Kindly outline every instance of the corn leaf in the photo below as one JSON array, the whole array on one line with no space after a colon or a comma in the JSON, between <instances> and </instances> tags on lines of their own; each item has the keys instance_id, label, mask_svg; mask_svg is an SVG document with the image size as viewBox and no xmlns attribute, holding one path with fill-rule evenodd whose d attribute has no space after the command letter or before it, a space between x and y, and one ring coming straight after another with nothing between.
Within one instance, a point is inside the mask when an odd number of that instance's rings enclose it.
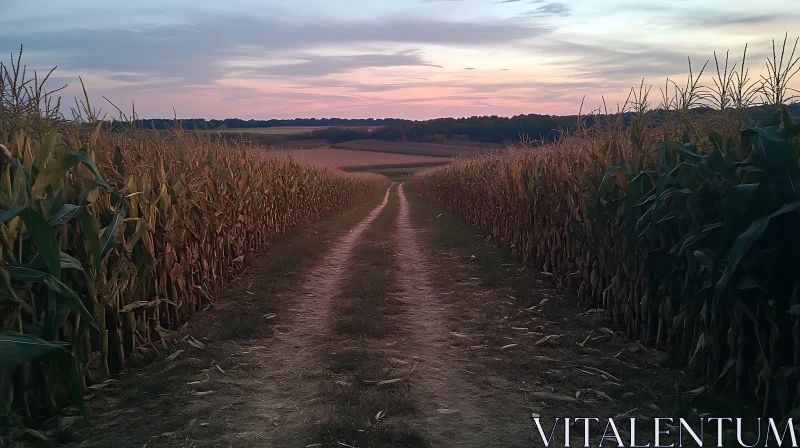
<instances>
[{"instance_id":1,"label":"corn leaf","mask_svg":"<svg viewBox=\"0 0 800 448\"><path fill-rule=\"evenodd\" d=\"M70 221L83 211L83 207L77 205L69 204L64 204L59 211L52 215L48 221L51 226L55 226L59 225L64 224Z\"/></svg>"},{"instance_id":2,"label":"corn leaf","mask_svg":"<svg viewBox=\"0 0 800 448\"><path fill-rule=\"evenodd\" d=\"M8 331L0 333L0 368L12 368L27 362L35 360L47 354L53 350L60 349L69 344L56 341L46 341L34 335Z\"/></svg>"},{"instance_id":3,"label":"corn leaf","mask_svg":"<svg viewBox=\"0 0 800 448\"><path fill-rule=\"evenodd\" d=\"M732 277L754 244L758 241L768 228L772 219L797 211L800 207L800 201L796 202L784 204L780 209L766 217L757 220L752 223L749 228L737 237L731 250L727 265L715 287L713 302L716 310L722 296L727 290Z\"/></svg>"},{"instance_id":4,"label":"corn leaf","mask_svg":"<svg viewBox=\"0 0 800 448\"><path fill-rule=\"evenodd\" d=\"M74 156L90 170L95 176L95 182L99 185L107 189L110 189L110 185L106 181L100 172L95 163L87 153L80 151L74 152Z\"/></svg>"},{"instance_id":5,"label":"corn leaf","mask_svg":"<svg viewBox=\"0 0 800 448\"><path fill-rule=\"evenodd\" d=\"M13 368L30 361L45 360L52 362L55 367L62 375L69 386L71 398L74 404L83 412L85 408L83 393L83 386L78 373L76 361L70 352L65 349L66 343L55 341L46 341L34 335L28 334L22 334L10 331L0 333L0 368Z\"/></svg>"},{"instance_id":6,"label":"corn leaf","mask_svg":"<svg viewBox=\"0 0 800 448\"><path fill-rule=\"evenodd\" d=\"M49 275L46 273L29 267L21 266L9 266L4 269L9 273L11 280L22 282L41 282Z\"/></svg>"},{"instance_id":7,"label":"corn leaf","mask_svg":"<svg viewBox=\"0 0 800 448\"><path fill-rule=\"evenodd\" d=\"M123 209L114 215L111 223L105 228L103 230L100 242L100 259L102 260L114 246L117 242L117 236L120 230L123 226L125 214L125 210Z\"/></svg>"},{"instance_id":8,"label":"corn leaf","mask_svg":"<svg viewBox=\"0 0 800 448\"><path fill-rule=\"evenodd\" d=\"M83 267L79 260L66 253L62 252L60 254L60 262L62 269L74 269L84 271ZM45 268L45 264L43 263L42 258L38 254L27 264L27 268L39 270Z\"/></svg>"},{"instance_id":9,"label":"corn leaf","mask_svg":"<svg viewBox=\"0 0 800 448\"><path fill-rule=\"evenodd\" d=\"M50 273L56 277L60 277L61 271L58 243L55 238L50 226L39 213L30 208L18 206L10 210L0 212L0 222L5 222L18 216L25 222L27 230Z\"/></svg>"},{"instance_id":10,"label":"corn leaf","mask_svg":"<svg viewBox=\"0 0 800 448\"><path fill-rule=\"evenodd\" d=\"M43 171L37 177L33 190L34 197L40 197L47 187L54 186L64 178L68 171L79 163L83 163L94 175L97 184L106 188L110 188L92 159L85 153L81 151L76 152L64 155L47 165Z\"/></svg>"},{"instance_id":11,"label":"corn leaf","mask_svg":"<svg viewBox=\"0 0 800 448\"><path fill-rule=\"evenodd\" d=\"M83 212L79 216L82 232L85 237L89 252L91 254L95 271L99 271L102 260L101 251L101 244L99 236L98 224L96 219L91 213L88 208L84 208Z\"/></svg>"},{"instance_id":12,"label":"corn leaf","mask_svg":"<svg viewBox=\"0 0 800 448\"><path fill-rule=\"evenodd\" d=\"M127 176L126 173L122 157L119 146L116 146L114 152L113 160L118 172L123 178Z\"/></svg>"},{"instance_id":13,"label":"corn leaf","mask_svg":"<svg viewBox=\"0 0 800 448\"><path fill-rule=\"evenodd\" d=\"M44 284L53 292L55 293L55 300L59 303L63 303L71 309L82 316L83 319L87 320L92 327L99 330L99 329L92 313L90 313L76 292L56 278L50 275L43 279Z\"/></svg>"}]
</instances>

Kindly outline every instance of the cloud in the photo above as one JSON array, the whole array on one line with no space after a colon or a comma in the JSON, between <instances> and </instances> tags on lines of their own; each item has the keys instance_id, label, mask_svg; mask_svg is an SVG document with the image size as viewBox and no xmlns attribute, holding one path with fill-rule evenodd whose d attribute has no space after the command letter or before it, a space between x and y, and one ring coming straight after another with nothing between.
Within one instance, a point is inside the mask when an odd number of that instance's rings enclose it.
<instances>
[{"instance_id":1,"label":"cloud","mask_svg":"<svg viewBox=\"0 0 800 448\"><path fill-rule=\"evenodd\" d=\"M570 7L567 3L553 2L549 2L530 11L528 11L526 15L531 16L545 16L549 15L568 16L570 15Z\"/></svg>"},{"instance_id":2,"label":"cloud","mask_svg":"<svg viewBox=\"0 0 800 448\"><path fill-rule=\"evenodd\" d=\"M475 70L475 68L473 67L466 67L468 68L464 68L464 70L469 70L467 71Z\"/></svg>"},{"instance_id":3,"label":"cloud","mask_svg":"<svg viewBox=\"0 0 800 448\"><path fill-rule=\"evenodd\" d=\"M755 12L747 10L737 11L732 7L728 9L703 7L694 5L691 9L677 7L673 4L669 4L649 2L637 2L626 5L625 9L631 12L648 14L658 18L658 22L663 25L667 24L684 27L688 26L708 28L741 25L753 26L795 22L800 19L800 8L783 8L779 11Z\"/></svg>"},{"instance_id":4,"label":"cloud","mask_svg":"<svg viewBox=\"0 0 800 448\"><path fill-rule=\"evenodd\" d=\"M543 54L554 54L559 51L562 56L561 60L555 64L559 70L568 73L571 78L578 80L592 79L597 80L613 80L617 86L629 85L646 77L646 83L659 85L663 83L665 77L680 74L688 73L688 58L692 59L696 72L711 55L687 49L679 49L651 44L638 44L634 47L627 45L618 45L613 48L605 44L588 44L563 40L548 40L529 48L533 51ZM755 49L751 54L757 57Z\"/></svg>"},{"instance_id":5,"label":"cloud","mask_svg":"<svg viewBox=\"0 0 800 448\"><path fill-rule=\"evenodd\" d=\"M397 52L392 54L364 54L348 56L326 56L310 55L302 57L303 61L295 63L275 65L255 69L251 71L258 74L284 76L317 77L346 72L364 68L414 66L419 66L441 68L440 65L433 64L425 60L420 52L415 50Z\"/></svg>"}]
</instances>

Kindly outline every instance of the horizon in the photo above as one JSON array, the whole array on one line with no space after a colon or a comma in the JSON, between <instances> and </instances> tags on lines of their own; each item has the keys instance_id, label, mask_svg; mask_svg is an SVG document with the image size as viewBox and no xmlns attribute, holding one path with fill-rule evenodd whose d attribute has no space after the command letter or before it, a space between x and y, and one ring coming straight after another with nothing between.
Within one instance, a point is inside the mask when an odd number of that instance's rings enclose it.
<instances>
[{"instance_id":1,"label":"horizon","mask_svg":"<svg viewBox=\"0 0 800 448\"><path fill-rule=\"evenodd\" d=\"M523 113L519 114L505 116L499 115L446 116L435 117L428 119L409 119L401 117L393 117L389 116L383 117L355 117L349 118L333 116L320 116L316 117L310 116L305 117L301 116L286 118L245 118L235 117L215 118L191 117L177 118L178 121L185 121L200 120L213 121L237 120L248 121L287 121L310 120L349 120L353 121L376 120L397 120L415 122L421 122L437 120L463 120L471 118L491 117L511 119L520 116L536 115L541 116L568 117L579 117L577 113L558 114L538 113ZM160 120L170 121L176 118L164 117L151 117L143 118L139 117L137 112L137 121ZM771 106L767 104L756 104L748 107L748 109L763 108L769 109ZM788 109L792 112L796 109L800 109L800 102L796 102L788 105ZM708 106L702 105L697 107L693 107L692 110L713 110ZM652 109L646 112L657 112L659 109ZM633 111L620 112L626 114L633 114ZM615 115L619 112L610 112L610 115ZM109 121L114 119L106 117L105 120ZM584 112L581 116L587 116L588 114ZM297 125L301 127L308 125ZM336 125L332 125L329 127L336 127ZM289 125L279 125L282 126L291 126Z\"/></svg>"},{"instance_id":2,"label":"horizon","mask_svg":"<svg viewBox=\"0 0 800 448\"><path fill-rule=\"evenodd\" d=\"M300 117L330 117L343 118L386 117L415 120L480 116L551 115L577 115L584 97L583 113L601 106L604 97L611 110L625 100L632 86L653 86L651 101L657 103L666 78L684 84L690 57L696 74L705 61L710 62L700 83L709 84L715 72L713 51L722 59L730 49L730 65L739 64L745 44L749 44L747 61L752 80L764 73L764 59L800 18L800 4L773 0L762 3L757 14L750 13L747 3L679 1L669 7L618 0L601 5L587 1L556 2L540 0L407 0L390 4L354 0L343 2L308 1L304 6L243 0L221 7L211 2L179 0L166 3L149 0L109 5L95 1L73 2L10 0L0 18L0 49L9 55L24 46L23 63L42 74L58 65L47 86L52 89L68 84L61 96L66 100L82 96L78 75L82 77L93 105L113 117L117 113L101 94L127 112L134 102L138 116L173 117L173 107L179 118L293 119ZM790 87L800 88L799 78Z\"/></svg>"}]
</instances>

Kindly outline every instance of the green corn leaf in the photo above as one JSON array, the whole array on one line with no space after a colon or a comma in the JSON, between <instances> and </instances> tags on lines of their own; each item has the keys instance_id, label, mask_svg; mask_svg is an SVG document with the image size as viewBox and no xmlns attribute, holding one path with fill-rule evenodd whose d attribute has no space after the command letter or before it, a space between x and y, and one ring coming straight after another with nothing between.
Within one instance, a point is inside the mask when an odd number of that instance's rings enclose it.
<instances>
[{"instance_id":1,"label":"green corn leaf","mask_svg":"<svg viewBox=\"0 0 800 448\"><path fill-rule=\"evenodd\" d=\"M57 278L61 275L60 255L59 246L54 233L49 225L39 213L29 208L27 208L20 213L20 217L25 221L27 230L33 240L36 247L40 255L44 260L49 272Z\"/></svg>"},{"instance_id":2,"label":"green corn leaf","mask_svg":"<svg viewBox=\"0 0 800 448\"><path fill-rule=\"evenodd\" d=\"M0 333L0 368L12 368L22 364L28 362L38 359L52 351L58 349L64 350L66 343L55 341L46 341L33 335L7 331Z\"/></svg>"},{"instance_id":3,"label":"green corn leaf","mask_svg":"<svg viewBox=\"0 0 800 448\"><path fill-rule=\"evenodd\" d=\"M85 409L85 404L83 394L83 386L78 373L76 361L70 352L64 348L67 344L56 341L46 341L34 335L8 331L0 333L0 368L13 368L27 362L38 360L49 360L55 368L65 379L70 389L71 399L82 413Z\"/></svg>"},{"instance_id":4,"label":"green corn leaf","mask_svg":"<svg viewBox=\"0 0 800 448\"><path fill-rule=\"evenodd\" d=\"M113 160L119 174L124 178L126 177L126 172L120 150L119 146L116 146L114 153Z\"/></svg>"},{"instance_id":5,"label":"green corn leaf","mask_svg":"<svg viewBox=\"0 0 800 448\"><path fill-rule=\"evenodd\" d=\"M92 327L99 330L99 329L92 313L90 313L76 292L56 278L52 276L48 276L43 281L46 286L55 294L55 299L57 302L65 305L75 312L81 315L83 319L87 320Z\"/></svg>"},{"instance_id":6,"label":"green corn leaf","mask_svg":"<svg viewBox=\"0 0 800 448\"><path fill-rule=\"evenodd\" d=\"M680 241L671 248L668 254L674 254L679 257L685 250L698 241L711 235L712 231L723 228L723 223L717 223L715 224L710 224L705 226L696 233L688 233L682 237Z\"/></svg>"},{"instance_id":7,"label":"green corn leaf","mask_svg":"<svg viewBox=\"0 0 800 448\"><path fill-rule=\"evenodd\" d=\"M696 148L692 145L688 144L681 144L677 142L672 141L670 142L662 143L664 149L680 154L684 156L688 159L692 161L697 161L703 157L699 155L698 156Z\"/></svg>"},{"instance_id":8,"label":"green corn leaf","mask_svg":"<svg viewBox=\"0 0 800 448\"><path fill-rule=\"evenodd\" d=\"M10 210L0 212L0 222L5 222L18 216L25 222L26 228L50 273L57 277L60 277L61 270L59 258L59 250L58 243L50 226L39 213L32 209L18 206Z\"/></svg>"},{"instance_id":9,"label":"green corn leaf","mask_svg":"<svg viewBox=\"0 0 800 448\"><path fill-rule=\"evenodd\" d=\"M662 223L669 221L678 217L683 213L679 210L671 210L671 211L657 221L656 225L664 224Z\"/></svg>"},{"instance_id":10,"label":"green corn leaf","mask_svg":"<svg viewBox=\"0 0 800 448\"><path fill-rule=\"evenodd\" d=\"M62 209L66 202L65 199L65 192L63 189L59 189L57 193L53 193L52 188L48 188L46 191L47 195L47 199L50 205L47 210L47 214L45 216L49 216L58 211ZM45 213L44 206L41 212Z\"/></svg>"},{"instance_id":11,"label":"green corn leaf","mask_svg":"<svg viewBox=\"0 0 800 448\"><path fill-rule=\"evenodd\" d=\"M576 221L570 221L569 229L573 236L577 239L589 249L593 251L594 249L590 243L584 231L580 227Z\"/></svg>"},{"instance_id":12,"label":"green corn leaf","mask_svg":"<svg viewBox=\"0 0 800 448\"><path fill-rule=\"evenodd\" d=\"M80 162L73 154L67 154L49 163L38 175L32 191L34 197L41 197L47 187L55 185L62 180L70 169Z\"/></svg>"},{"instance_id":13,"label":"green corn leaf","mask_svg":"<svg viewBox=\"0 0 800 448\"><path fill-rule=\"evenodd\" d=\"M0 210L0 223L6 222L18 216L21 211L26 207L18 205L9 210Z\"/></svg>"},{"instance_id":14,"label":"green corn leaf","mask_svg":"<svg viewBox=\"0 0 800 448\"><path fill-rule=\"evenodd\" d=\"M73 269L78 270L84 272L83 266L82 266L81 262L67 253L61 252L60 255L60 260L62 269Z\"/></svg>"},{"instance_id":15,"label":"green corn leaf","mask_svg":"<svg viewBox=\"0 0 800 448\"><path fill-rule=\"evenodd\" d=\"M54 292L48 290L47 311L42 322L42 337L47 340L53 341L59 339L59 332L66 318L68 308L65 304L58 301Z\"/></svg>"},{"instance_id":16,"label":"green corn leaf","mask_svg":"<svg viewBox=\"0 0 800 448\"><path fill-rule=\"evenodd\" d=\"M609 187L609 184L616 172L622 170L623 168L619 166L612 166L607 168L605 172L602 180L598 188L596 196L596 202L599 203L601 198L605 196Z\"/></svg>"},{"instance_id":17,"label":"green corn leaf","mask_svg":"<svg viewBox=\"0 0 800 448\"><path fill-rule=\"evenodd\" d=\"M81 151L73 153L77 159L87 167L95 176L95 182L99 185L107 189L110 189L110 185L106 181L93 161L89 155Z\"/></svg>"},{"instance_id":18,"label":"green corn leaf","mask_svg":"<svg viewBox=\"0 0 800 448\"><path fill-rule=\"evenodd\" d=\"M61 252L60 257L61 269L74 269L84 271L82 264L76 259L67 253ZM27 265L26 267L32 269L40 270L46 267L41 257L37 254Z\"/></svg>"},{"instance_id":19,"label":"green corn leaf","mask_svg":"<svg viewBox=\"0 0 800 448\"><path fill-rule=\"evenodd\" d=\"M780 209L770 215L752 222L747 230L740 234L734 242L726 267L716 285L714 291L713 303L714 309L718 309L718 304L722 296L727 290L733 275L739 267L751 248L766 231L772 219L797 211L800 207L800 201L796 202L784 204Z\"/></svg>"},{"instance_id":20,"label":"green corn leaf","mask_svg":"<svg viewBox=\"0 0 800 448\"><path fill-rule=\"evenodd\" d=\"M676 169L679 169L676 178L678 185L682 188L686 188L690 187L698 180L699 176L697 165L692 164L685 162L681 162Z\"/></svg>"},{"instance_id":21,"label":"green corn leaf","mask_svg":"<svg viewBox=\"0 0 800 448\"><path fill-rule=\"evenodd\" d=\"M738 233L737 229L743 229L752 221L752 216L747 221L743 220L751 208L751 204L756 193L761 185L760 183L754 183L750 184L742 184L731 187L728 191L728 197L726 202L726 206L724 224L722 236L723 240L723 247L727 247Z\"/></svg>"},{"instance_id":22,"label":"green corn leaf","mask_svg":"<svg viewBox=\"0 0 800 448\"><path fill-rule=\"evenodd\" d=\"M76 361L73 354L62 348L51 352L46 356L50 359L55 367L62 375L69 387L71 400L81 413L85 413L85 404L83 392L83 383L79 374Z\"/></svg>"},{"instance_id":23,"label":"green corn leaf","mask_svg":"<svg viewBox=\"0 0 800 448\"><path fill-rule=\"evenodd\" d=\"M629 182L626 192L624 205L623 228L627 231L631 231L631 226L635 223L636 215L635 204L643 197L643 184L646 173L642 171Z\"/></svg>"},{"instance_id":24,"label":"green corn leaf","mask_svg":"<svg viewBox=\"0 0 800 448\"><path fill-rule=\"evenodd\" d=\"M757 150L753 155L754 161L758 167L763 163L765 168L772 168L791 161L794 156L791 143L786 137L777 127L760 127L745 129L742 133L743 138L749 141L755 141Z\"/></svg>"},{"instance_id":25,"label":"green corn leaf","mask_svg":"<svg viewBox=\"0 0 800 448\"><path fill-rule=\"evenodd\" d=\"M95 175L95 183L110 190L109 186L91 158L85 153L81 151L76 152L64 155L47 165L37 178L32 192L35 197L40 197L47 187L55 185L64 178L67 172L79 163L82 163Z\"/></svg>"},{"instance_id":26,"label":"green corn leaf","mask_svg":"<svg viewBox=\"0 0 800 448\"><path fill-rule=\"evenodd\" d=\"M651 193L653 193L654 189L653 189L643 195L642 195L640 200L634 204L633 203L633 207L639 207L647 204L656 200L657 196Z\"/></svg>"},{"instance_id":27,"label":"green corn leaf","mask_svg":"<svg viewBox=\"0 0 800 448\"><path fill-rule=\"evenodd\" d=\"M43 281L48 275L47 273L29 267L21 266L8 266L5 270L9 273L11 280L22 282L30 282L34 283Z\"/></svg>"},{"instance_id":28,"label":"green corn leaf","mask_svg":"<svg viewBox=\"0 0 800 448\"><path fill-rule=\"evenodd\" d=\"M125 214L125 209L122 209L118 212L114 216L110 225L103 229L100 245L100 255L101 261L107 255L117 242L117 236L120 230L123 226Z\"/></svg>"},{"instance_id":29,"label":"green corn leaf","mask_svg":"<svg viewBox=\"0 0 800 448\"><path fill-rule=\"evenodd\" d=\"M88 208L84 208L83 212L79 216L82 232L85 236L89 252L92 255L95 272L99 271L102 260L101 251L101 244L99 236L98 224L94 217L91 213Z\"/></svg>"},{"instance_id":30,"label":"green corn leaf","mask_svg":"<svg viewBox=\"0 0 800 448\"><path fill-rule=\"evenodd\" d=\"M51 226L55 226L67 223L77 216L83 211L83 207L77 205L69 204L64 204L56 213L50 216L49 223Z\"/></svg>"},{"instance_id":31,"label":"green corn leaf","mask_svg":"<svg viewBox=\"0 0 800 448\"><path fill-rule=\"evenodd\" d=\"M716 151L722 152L724 147L724 141L722 136L717 132L713 130L709 132L709 139L713 144Z\"/></svg>"}]
</instances>

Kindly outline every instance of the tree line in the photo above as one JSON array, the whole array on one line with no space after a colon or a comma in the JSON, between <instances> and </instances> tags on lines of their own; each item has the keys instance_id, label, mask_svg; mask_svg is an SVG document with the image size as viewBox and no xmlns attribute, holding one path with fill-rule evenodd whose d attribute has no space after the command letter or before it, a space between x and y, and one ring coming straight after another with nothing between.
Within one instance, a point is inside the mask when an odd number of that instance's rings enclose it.
<instances>
[{"instance_id":1,"label":"tree line","mask_svg":"<svg viewBox=\"0 0 800 448\"><path fill-rule=\"evenodd\" d=\"M237 118L215 119L192 118L176 120L172 119L149 119L135 120L134 124L138 127L148 129L163 130L180 126L184 129L191 130L209 130L230 128L235 129L245 129L286 126L322 127L326 126L347 127L376 126L391 126L412 123L412 120L393 118L376 118L356 119L334 118L306 118L258 120L252 119L246 120Z\"/></svg>"},{"instance_id":2,"label":"tree line","mask_svg":"<svg viewBox=\"0 0 800 448\"><path fill-rule=\"evenodd\" d=\"M575 128L580 118L582 126L604 125L606 119L613 122L619 117L624 125L628 125L635 113L629 112L619 115L615 114L603 119L593 115L580 116L576 115L561 116L532 114L509 117L489 116L475 116L467 118L443 118L383 127L372 130L348 129L336 127L316 130L308 133L286 136L285 140L322 139L335 143L364 139L373 139L385 141L435 142L455 141L509 144L525 138L535 141L553 141L564 132ZM758 123L771 112L770 106L756 106L748 109L747 114L752 123ZM655 123L667 119L669 115L676 116L674 111L667 112L657 110L650 113L651 120ZM792 115L800 116L800 104L795 104L788 107ZM711 108L699 108L694 111L700 115L712 112Z\"/></svg>"}]
</instances>

